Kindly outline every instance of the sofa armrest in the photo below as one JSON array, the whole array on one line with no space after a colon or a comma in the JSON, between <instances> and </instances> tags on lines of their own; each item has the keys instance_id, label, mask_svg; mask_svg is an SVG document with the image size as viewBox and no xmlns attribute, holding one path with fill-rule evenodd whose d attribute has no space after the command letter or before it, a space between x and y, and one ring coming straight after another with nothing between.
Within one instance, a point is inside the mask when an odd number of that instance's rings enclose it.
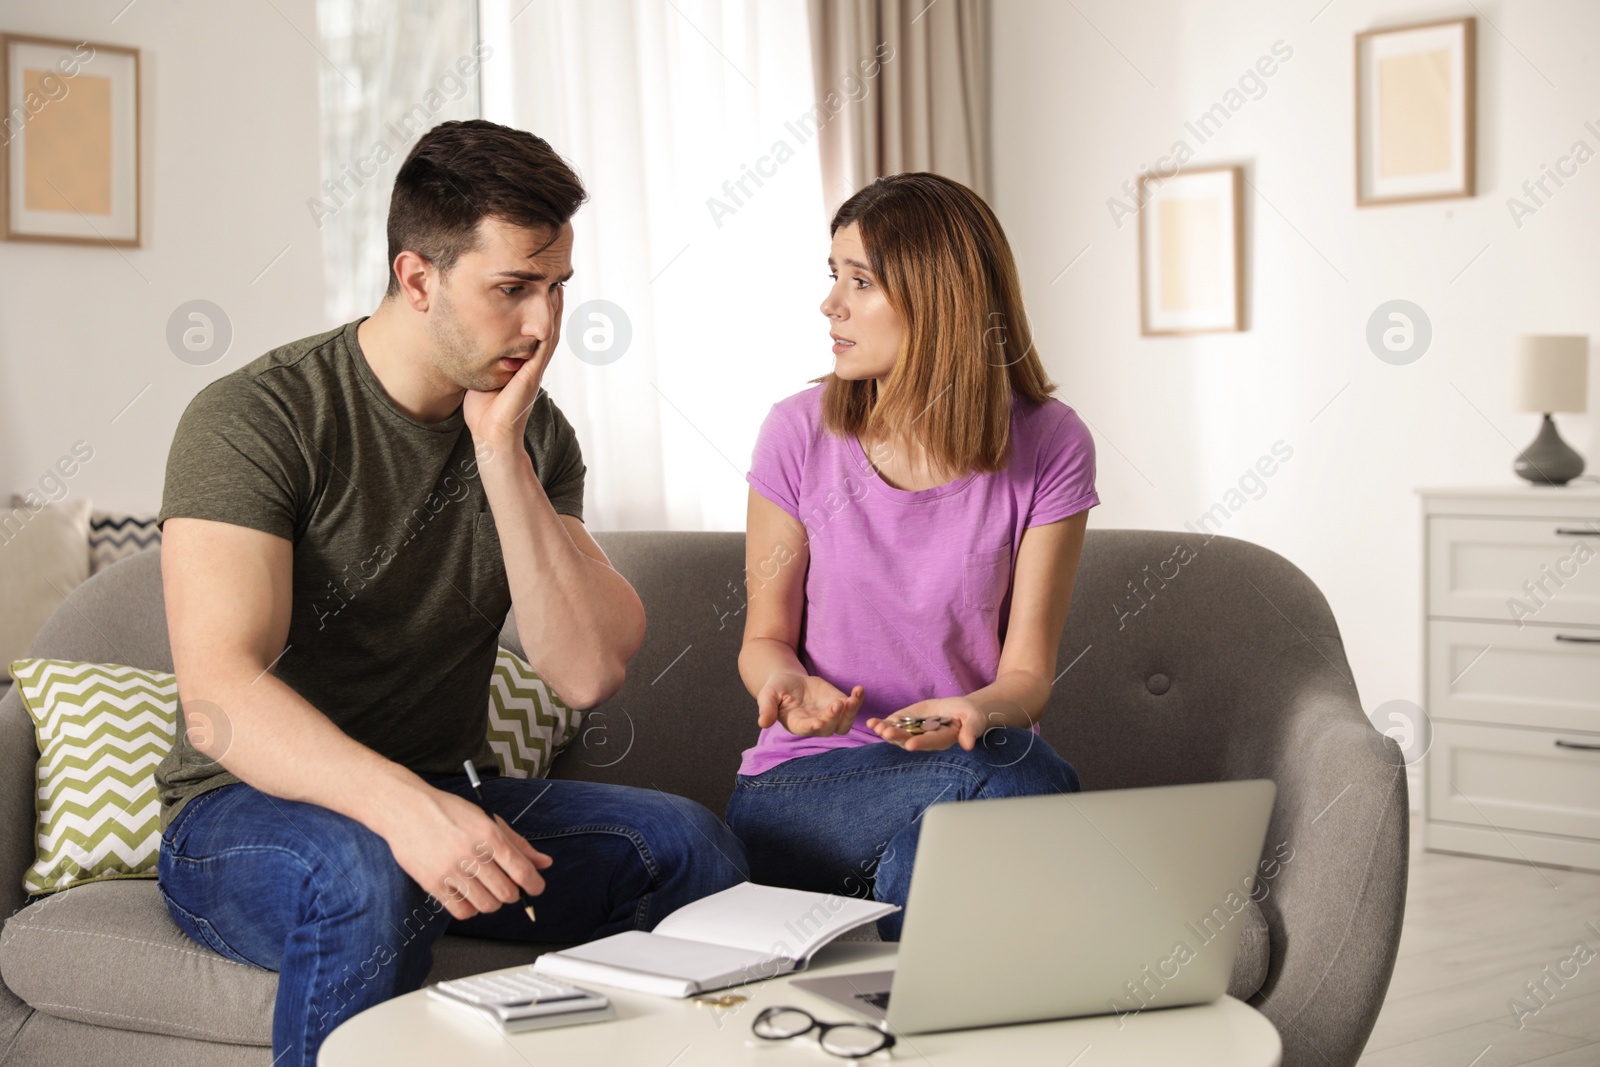
<instances>
[{"instance_id":1,"label":"sofa armrest","mask_svg":"<svg viewBox=\"0 0 1600 1067\"><path fill-rule=\"evenodd\" d=\"M37 751L33 725L15 685L0 700L0 910L0 916L9 916L27 903L28 898L22 887L23 874L35 859L36 810L34 797Z\"/></svg>"},{"instance_id":2,"label":"sofa armrest","mask_svg":"<svg viewBox=\"0 0 1600 1067\"><path fill-rule=\"evenodd\" d=\"M1327 659L1307 644L1277 659L1248 699L1274 714L1262 736L1235 738L1230 748L1235 777L1271 777L1279 788L1263 857L1280 861L1260 903L1272 937L1267 980L1250 1002L1272 1020L1285 1041L1284 1065L1355 1065L1370 1035L1392 975L1403 917L1408 873L1409 809L1405 768L1397 743L1379 734L1364 714L1353 682L1337 671L1345 661L1337 639L1323 639Z\"/></svg>"},{"instance_id":3,"label":"sofa armrest","mask_svg":"<svg viewBox=\"0 0 1600 1067\"><path fill-rule=\"evenodd\" d=\"M35 809L34 790L37 749L31 721L25 710L17 687L13 685L0 699L0 884L0 917L9 918L27 903L28 898L22 888L22 875L35 858ZM4 1062L13 1042L32 1009L0 983L0 1062Z\"/></svg>"}]
</instances>

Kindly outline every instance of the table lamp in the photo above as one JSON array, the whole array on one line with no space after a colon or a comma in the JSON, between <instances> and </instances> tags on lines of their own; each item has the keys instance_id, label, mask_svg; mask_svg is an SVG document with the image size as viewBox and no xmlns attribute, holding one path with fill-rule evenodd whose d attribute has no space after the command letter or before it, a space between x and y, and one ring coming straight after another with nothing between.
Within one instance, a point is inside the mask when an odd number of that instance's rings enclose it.
<instances>
[{"instance_id":1,"label":"table lamp","mask_svg":"<svg viewBox=\"0 0 1600 1067\"><path fill-rule=\"evenodd\" d=\"M1536 485L1564 485L1585 470L1583 457L1560 438L1550 414L1554 412L1583 412L1587 410L1588 337L1584 335L1521 335L1516 338L1513 363L1512 408L1517 411L1543 414L1543 420L1537 437L1513 462L1514 473Z\"/></svg>"}]
</instances>

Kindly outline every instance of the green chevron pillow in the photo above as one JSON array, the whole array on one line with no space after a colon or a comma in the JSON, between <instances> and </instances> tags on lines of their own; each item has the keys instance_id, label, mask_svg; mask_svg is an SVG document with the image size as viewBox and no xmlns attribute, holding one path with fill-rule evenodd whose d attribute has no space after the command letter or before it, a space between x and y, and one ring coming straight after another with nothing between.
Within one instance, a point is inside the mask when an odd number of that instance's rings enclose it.
<instances>
[{"instance_id":1,"label":"green chevron pillow","mask_svg":"<svg viewBox=\"0 0 1600 1067\"><path fill-rule=\"evenodd\" d=\"M528 663L502 647L498 652L490 688L488 734L489 743L497 758L502 772L506 777L543 778L555 756L578 735L584 714L569 708L544 682Z\"/></svg>"},{"instance_id":2,"label":"green chevron pillow","mask_svg":"<svg viewBox=\"0 0 1600 1067\"><path fill-rule=\"evenodd\" d=\"M160 842L159 799L153 772L174 742L178 719L175 675L118 665L28 658L10 663L10 672L34 723L39 756L36 781L36 862L23 874L26 893L40 895L86 882L122 878L155 877ZM555 756L578 735L583 714L568 707L519 656L500 648L493 674L488 709L488 738L504 776L543 778Z\"/></svg>"},{"instance_id":3,"label":"green chevron pillow","mask_svg":"<svg viewBox=\"0 0 1600 1067\"><path fill-rule=\"evenodd\" d=\"M160 836L159 803L153 772L174 741L177 720L175 675L123 666L40 659L12 661L10 671L35 726L39 755L36 783L36 860L23 876L25 892L35 896L86 882L129 877L155 877Z\"/></svg>"}]
</instances>

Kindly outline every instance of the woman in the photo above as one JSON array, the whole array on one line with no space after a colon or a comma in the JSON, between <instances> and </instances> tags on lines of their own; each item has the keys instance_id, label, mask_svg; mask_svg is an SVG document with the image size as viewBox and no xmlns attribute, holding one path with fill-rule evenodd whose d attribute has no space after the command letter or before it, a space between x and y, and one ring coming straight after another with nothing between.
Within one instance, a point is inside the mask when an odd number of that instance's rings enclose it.
<instances>
[{"instance_id":1,"label":"woman","mask_svg":"<svg viewBox=\"0 0 1600 1067\"><path fill-rule=\"evenodd\" d=\"M837 367L817 385L775 404L761 427L751 467L747 535L748 616L738 668L758 707L759 739L744 755L726 819L747 847L755 882L906 902L921 812L933 802L1077 791L1078 773L1041 739L1036 725L1050 694L1089 508L1097 503L1093 439L1074 411L1059 400L1032 345L1011 250L991 209L967 187L935 174L909 173L879 179L852 196L832 219L831 287L821 309L830 321ZM899 912L878 923L884 940L899 939Z\"/></svg>"}]
</instances>

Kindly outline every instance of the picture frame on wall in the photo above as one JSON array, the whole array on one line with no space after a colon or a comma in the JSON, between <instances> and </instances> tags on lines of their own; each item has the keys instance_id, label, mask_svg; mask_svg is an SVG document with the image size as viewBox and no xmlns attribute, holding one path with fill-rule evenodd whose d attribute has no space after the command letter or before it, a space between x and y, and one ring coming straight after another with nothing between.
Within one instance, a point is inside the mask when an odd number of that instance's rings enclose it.
<instances>
[{"instance_id":1,"label":"picture frame on wall","mask_svg":"<svg viewBox=\"0 0 1600 1067\"><path fill-rule=\"evenodd\" d=\"M0 41L0 238L14 240L138 247L140 243L139 53L137 48L5 33Z\"/></svg>"},{"instance_id":2,"label":"picture frame on wall","mask_svg":"<svg viewBox=\"0 0 1600 1067\"><path fill-rule=\"evenodd\" d=\"M1171 178L1140 177L1139 245L1141 334L1145 336L1243 330L1243 253L1242 168L1236 165L1187 170Z\"/></svg>"},{"instance_id":3,"label":"picture frame on wall","mask_svg":"<svg viewBox=\"0 0 1600 1067\"><path fill-rule=\"evenodd\" d=\"M1366 206L1474 196L1476 157L1476 75L1475 18L1468 17L1366 31L1355 36L1356 204Z\"/></svg>"}]
</instances>

